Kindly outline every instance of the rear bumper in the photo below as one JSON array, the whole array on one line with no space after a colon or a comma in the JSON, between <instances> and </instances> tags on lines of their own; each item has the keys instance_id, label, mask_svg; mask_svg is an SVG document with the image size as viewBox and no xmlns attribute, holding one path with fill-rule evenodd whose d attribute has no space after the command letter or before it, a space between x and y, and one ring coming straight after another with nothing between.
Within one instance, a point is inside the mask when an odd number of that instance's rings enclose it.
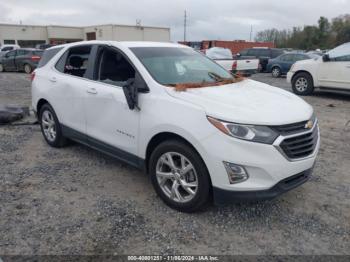
<instances>
[{"instance_id":1,"label":"rear bumper","mask_svg":"<svg viewBox=\"0 0 350 262\"><path fill-rule=\"evenodd\" d=\"M271 188L266 190L250 191L233 191L225 190L220 188L214 187L213 188L214 203L217 205L223 205L231 203L240 202L244 202L264 200L272 199L301 185L307 181L311 175L313 169L312 168L282 180L275 185Z\"/></svg>"}]
</instances>

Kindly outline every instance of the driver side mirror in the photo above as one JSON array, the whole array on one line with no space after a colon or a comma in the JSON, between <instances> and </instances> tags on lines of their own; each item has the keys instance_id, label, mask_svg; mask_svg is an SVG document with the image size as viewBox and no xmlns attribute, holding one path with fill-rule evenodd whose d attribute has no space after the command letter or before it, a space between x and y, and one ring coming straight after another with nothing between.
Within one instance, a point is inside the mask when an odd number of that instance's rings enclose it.
<instances>
[{"instance_id":1,"label":"driver side mirror","mask_svg":"<svg viewBox=\"0 0 350 262\"><path fill-rule=\"evenodd\" d=\"M329 54L325 54L325 56L324 54L322 58L324 62L329 62L330 60Z\"/></svg>"},{"instance_id":2,"label":"driver side mirror","mask_svg":"<svg viewBox=\"0 0 350 262\"><path fill-rule=\"evenodd\" d=\"M138 93L145 93L149 92L149 90L146 84L137 71L135 74L135 78L133 78L129 79L123 87L123 91L127 101L129 109L132 110L136 109L140 110L140 109L138 105Z\"/></svg>"}]
</instances>

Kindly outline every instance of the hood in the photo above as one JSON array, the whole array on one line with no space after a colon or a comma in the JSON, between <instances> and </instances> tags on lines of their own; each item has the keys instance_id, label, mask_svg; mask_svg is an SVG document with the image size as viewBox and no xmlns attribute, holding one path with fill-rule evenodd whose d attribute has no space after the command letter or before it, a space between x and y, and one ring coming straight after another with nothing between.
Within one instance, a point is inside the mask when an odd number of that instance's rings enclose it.
<instances>
[{"instance_id":1,"label":"hood","mask_svg":"<svg viewBox=\"0 0 350 262\"><path fill-rule=\"evenodd\" d=\"M203 108L207 115L226 121L245 124L266 125L280 125L294 123L307 120L312 116L313 111L312 107L299 97L289 92L283 90L279 88L273 87L263 83L247 79L241 82L228 85L188 89L183 92L178 92L171 88L166 88L167 92L172 96Z\"/></svg>"}]
</instances>

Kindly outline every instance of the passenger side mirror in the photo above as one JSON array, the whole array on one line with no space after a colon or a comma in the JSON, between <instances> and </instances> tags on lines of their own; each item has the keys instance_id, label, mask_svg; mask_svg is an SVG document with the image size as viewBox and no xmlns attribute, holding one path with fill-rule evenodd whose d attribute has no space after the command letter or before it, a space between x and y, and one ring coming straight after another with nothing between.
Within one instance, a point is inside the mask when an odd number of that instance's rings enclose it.
<instances>
[{"instance_id":1,"label":"passenger side mirror","mask_svg":"<svg viewBox=\"0 0 350 262\"><path fill-rule=\"evenodd\" d=\"M324 62L329 62L330 60L329 54L325 54L325 56L324 54L322 58Z\"/></svg>"}]
</instances>

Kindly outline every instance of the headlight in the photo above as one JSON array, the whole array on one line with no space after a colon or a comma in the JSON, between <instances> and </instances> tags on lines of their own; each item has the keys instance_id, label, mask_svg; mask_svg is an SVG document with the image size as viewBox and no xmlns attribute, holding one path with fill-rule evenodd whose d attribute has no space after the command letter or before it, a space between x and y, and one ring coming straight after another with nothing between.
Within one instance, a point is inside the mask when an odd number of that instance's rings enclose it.
<instances>
[{"instance_id":1,"label":"headlight","mask_svg":"<svg viewBox=\"0 0 350 262\"><path fill-rule=\"evenodd\" d=\"M268 144L272 144L279 135L279 134L268 127L264 126L245 125L226 122L211 117L207 117L210 123L212 124L221 131L226 134L236 138L250 141Z\"/></svg>"}]
</instances>

